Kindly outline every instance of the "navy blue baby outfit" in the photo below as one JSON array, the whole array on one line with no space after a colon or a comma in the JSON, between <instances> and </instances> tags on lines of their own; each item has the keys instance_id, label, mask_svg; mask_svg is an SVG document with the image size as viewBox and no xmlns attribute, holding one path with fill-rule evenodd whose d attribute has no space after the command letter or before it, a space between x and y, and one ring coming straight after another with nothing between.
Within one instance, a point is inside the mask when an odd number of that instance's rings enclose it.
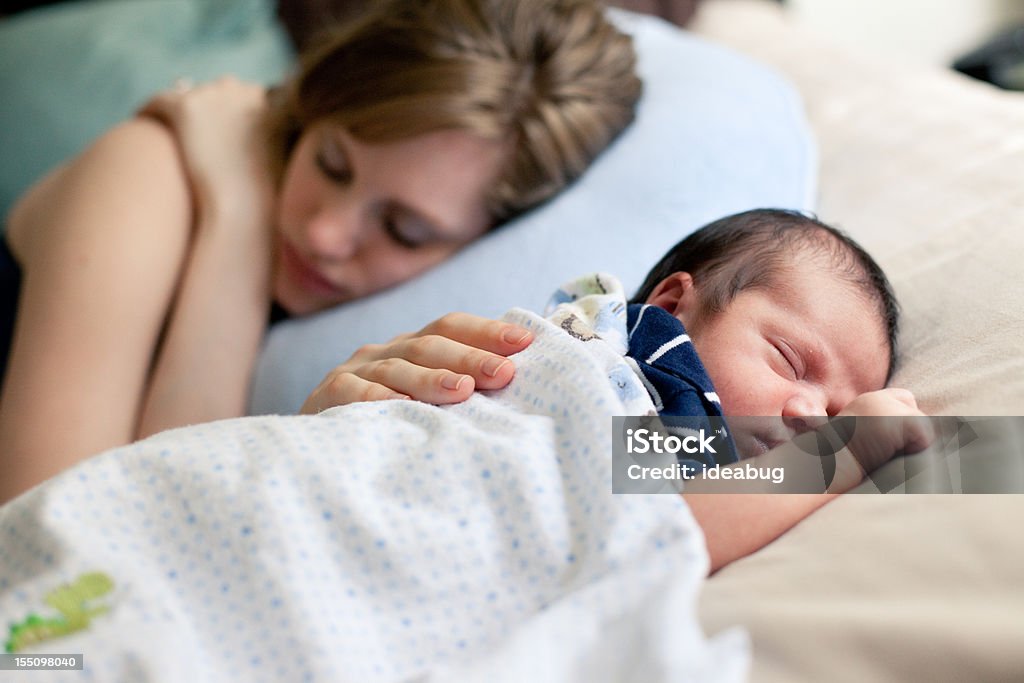
<instances>
[{"instance_id":1,"label":"navy blue baby outfit","mask_svg":"<svg viewBox=\"0 0 1024 683\"><path fill-rule=\"evenodd\" d=\"M634 360L659 414L663 417L679 416L680 420L666 420L668 426L677 425L688 429L713 431L723 423L708 418L722 418L721 406L713 385L681 321L667 311L653 305L631 304L627 308L628 356ZM716 449L715 454L695 454L696 457L678 457L679 464L691 467L690 472L700 472L703 468L736 462L738 457L731 439L719 440L728 447Z\"/></svg>"}]
</instances>

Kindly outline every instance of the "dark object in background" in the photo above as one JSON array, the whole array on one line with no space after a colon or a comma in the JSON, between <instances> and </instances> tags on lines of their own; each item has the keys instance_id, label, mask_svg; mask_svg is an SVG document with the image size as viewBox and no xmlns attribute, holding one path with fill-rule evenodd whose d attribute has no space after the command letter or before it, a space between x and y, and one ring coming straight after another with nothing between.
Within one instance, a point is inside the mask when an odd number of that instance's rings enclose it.
<instances>
[{"instance_id":1,"label":"dark object in background","mask_svg":"<svg viewBox=\"0 0 1024 683\"><path fill-rule=\"evenodd\" d=\"M699 0L608 0L607 4L629 10L658 16L680 26L684 26L692 17L696 10Z\"/></svg>"},{"instance_id":2,"label":"dark object in background","mask_svg":"<svg viewBox=\"0 0 1024 683\"><path fill-rule=\"evenodd\" d=\"M7 0L0 9L0 17L14 14L21 11L49 4L54 4L59 0Z\"/></svg>"},{"instance_id":3,"label":"dark object in background","mask_svg":"<svg viewBox=\"0 0 1024 683\"><path fill-rule=\"evenodd\" d=\"M382 0L278 0L277 14L298 50L304 48L315 35L327 25L352 18L368 6ZM611 0L608 4L639 12L656 15L681 26L685 25L693 15L700 0ZM7 0L0 12L0 17L47 4L54 4L61 0Z\"/></svg>"},{"instance_id":4,"label":"dark object in background","mask_svg":"<svg viewBox=\"0 0 1024 683\"><path fill-rule=\"evenodd\" d=\"M381 0L278 0L277 15L297 50L301 51L310 44L319 32L327 26L350 19L356 16L372 3Z\"/></svg>"},{"instance_id":5,"label":"dark object in background","mask_svg":"<svg viewBox=\"0 0 1024 683\"><path fill-rule=\"evenodd\" d=\"M988 82L1005 89L1024 91L1024 24L1000 33L980 47L957 59L952 65L954 69L969 76Z\"/></svg>"},{"instance_id":6,"label":"dark object in background","mask_svg":"<svg viewBox=\"0 0 1024 683\"><path fill-rule=\"evenodd\" d=\"M382 0L278 0L278 16L288 33L297 49L302 50L326 26L355 17L366 8ZM700 0L610 0L609 5L658 16L683 27L691 18Z\"/></svg>"}]
</instances>

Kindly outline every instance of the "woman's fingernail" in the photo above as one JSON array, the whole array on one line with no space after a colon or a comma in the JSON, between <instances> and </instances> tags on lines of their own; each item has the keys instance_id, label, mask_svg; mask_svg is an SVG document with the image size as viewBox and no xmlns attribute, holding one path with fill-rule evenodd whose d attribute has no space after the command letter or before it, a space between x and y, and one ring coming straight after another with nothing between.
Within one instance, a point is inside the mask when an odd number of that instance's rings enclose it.
<instances>
[{"instance_id":1,"label":"woman's fingernail","mask_svg":"<svg viewBox=\"0 0 1024 683\"><path fill-rule=\"evenodd\" d=\"M502 336L503 341L509 344L518 345L525 341L531 334L528 330L524 330L517 328L507 328L504 332Z\"/></svg>"},{"instance_id":2,"label":"woman's fingernail","mask_svg":"<svg viewBox=\"0 0 1024 683\"><path fill-rule=\"evenodd\" d=\"M509 363L508 359L502 358L489 358L481 365L483 373L489 377L495 377L505 365Z\"/></svg>"},{"instance_id":3,"label":"woman's fingernail","mask_svg":"<svg viewBox=\"0 0 1024 683\"><path fill-rule=\"evenodd\" d=\"M462 383L467 377L463 375L449 374L445 374L442 378L441 383L444 388L450 390L458 390Z\"/></svg>"}]
</instances>

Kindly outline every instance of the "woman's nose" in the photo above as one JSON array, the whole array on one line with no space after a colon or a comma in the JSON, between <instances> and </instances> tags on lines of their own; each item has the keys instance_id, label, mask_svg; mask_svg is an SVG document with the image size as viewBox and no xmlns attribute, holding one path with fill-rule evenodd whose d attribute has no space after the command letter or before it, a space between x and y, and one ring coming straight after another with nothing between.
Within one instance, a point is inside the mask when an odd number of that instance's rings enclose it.
<instances>
[{"instance_id":1,"label":"woman's nose","mask_svg":"<svg viewBox=\"0 0 1024 683\"><path fill-rule=\"evenodd\" d=\"M363 223L358 206L353 202L342 202L338 201L320 206L316 212L310 216L305 227L305 236L310 253L319 259L337 261L349 259L357 251L364 232Z\"/></svg>"}]
</instances>

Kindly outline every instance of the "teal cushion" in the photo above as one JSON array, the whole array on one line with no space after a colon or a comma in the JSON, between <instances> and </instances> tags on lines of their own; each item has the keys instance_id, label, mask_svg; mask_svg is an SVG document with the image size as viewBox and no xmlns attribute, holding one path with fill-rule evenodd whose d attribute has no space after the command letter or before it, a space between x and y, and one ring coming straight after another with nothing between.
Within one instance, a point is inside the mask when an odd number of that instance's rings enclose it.
<instances>
[{"instance_id":1,"label":"teal cushion","mask_svg":"<svg viewBox=\"0 0 1024 683\"><path fill-rule=\"evenodd\" d=\"M18 195L59 162L78 153L95 137L132 113L154 93L171 85L176 78L187 77L197 82L229 73L262 83L278 82L294 60L285 33L275 21L273 0L90 0L63 3L28 11L0 21L0 149L4 160L0 166L0 216L5 216Z\"/></svg>"}]
</instances>

